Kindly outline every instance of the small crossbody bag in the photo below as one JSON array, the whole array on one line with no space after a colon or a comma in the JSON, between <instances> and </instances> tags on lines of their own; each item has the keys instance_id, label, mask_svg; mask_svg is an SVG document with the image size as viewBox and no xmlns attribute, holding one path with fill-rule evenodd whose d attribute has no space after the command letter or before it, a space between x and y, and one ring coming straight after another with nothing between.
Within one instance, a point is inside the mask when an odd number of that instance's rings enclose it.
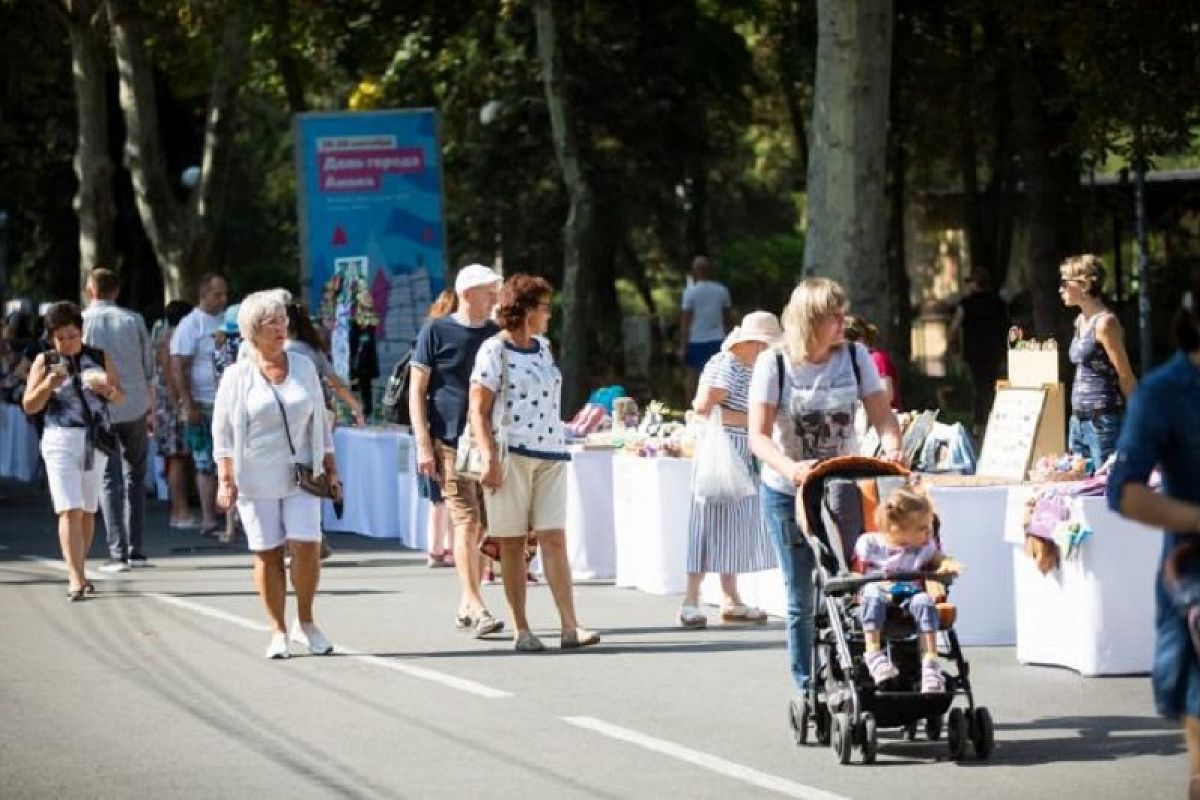
<instances>
[{"instance_id":1,"label":"small crossbody bag","mask_svg":"<svg viewBox=\"0 0 1200 800\"><path fill-rule=\"evenodd\" d=\"M499 340L501 368L500 377L500 390L495 396L491 415L492 430L501 467L505 463L508 451L507 442L507 434L511 421L507 406L508 376L507 354L504 350L504 341L497 335L495 339ZM467 424L458 444L455 462L455 474L465 479L477 481L481 480L483 472L483 452L477 442L468 416Z\"/></svg>"},{"instance_id":2,"label":"small crossbody bag","mask_svg":"<svg viewBox=\"0 0 1200 800\"><path fill-rule=\"evenodd\" d=\"M327 474L316 475L311 467L298 463L287 415L281 398L269 379L264 378L276 401L284 423L287 440L293 463L297 485L302 491L319 498L334 500L339 499L330 482Z\"/></svg>"}]
</instances>

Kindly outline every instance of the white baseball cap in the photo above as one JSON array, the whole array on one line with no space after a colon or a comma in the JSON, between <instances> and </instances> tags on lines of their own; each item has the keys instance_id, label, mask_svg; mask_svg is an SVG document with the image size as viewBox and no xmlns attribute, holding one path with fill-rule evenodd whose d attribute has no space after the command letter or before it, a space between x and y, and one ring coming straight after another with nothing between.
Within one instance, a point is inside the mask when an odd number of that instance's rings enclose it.
<instances>
[{"instance_id":1,"label":"white baseball cap","mask_svg":"<svg viewBox=\"0 0 1200 800\"><path fill-rule=\"evenodd\" d=\"M494 284L502 282L503 278L491 268L481 264L471 264L462 268L457 274L455 281L455 293L459 294L476 287Z\"/></svg>"}]
</instances>

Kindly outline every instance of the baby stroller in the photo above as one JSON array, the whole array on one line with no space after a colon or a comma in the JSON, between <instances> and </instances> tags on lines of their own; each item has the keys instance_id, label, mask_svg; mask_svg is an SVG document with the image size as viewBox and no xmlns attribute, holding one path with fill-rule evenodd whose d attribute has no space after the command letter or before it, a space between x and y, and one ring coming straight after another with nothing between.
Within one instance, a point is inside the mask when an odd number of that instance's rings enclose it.
<instances>
[{"instance_id":1,"label":"baby stroller","mask_svg":"<svg viewBox=\"0 0 1200 800\"><path fill-rule=\"evenodd\" d=\"M863 660L865 647L863 633L856 611L858 591L870 582L917 580L934 577L927 573L902 573L850 576L850 566L857 538L864 530L873 529L874 509L907 480L907 470L893 463L853 455L820 463L807 478L797 500L798 521L805 540L796 544L813 549L816 566L814 575L815 613L811 678L807 693L791 702L789 720L796 745L807 743L811 723L818 744L832 744L840 764L848 764L854 748L860 750L864 764L876 761L878 728L902 728L909 742L915 740L921 723L929 741L937 741L945 730L951 759L963 759L970 745L978 759L986 759L993 751L993 723L987 708L975 704L966 662L953 627L955 608L947 603L939 604L939 656L953 665L953 672L944 670L945 690L940 693L920 693L921 657L917 627L907 612L891 607L883 632L884 645L900 675L876 687ZM966 707L952 707L959 698L964 698ZM938 575L935 579L946 585L951 579Z\"/></svg>"}]
</instances>

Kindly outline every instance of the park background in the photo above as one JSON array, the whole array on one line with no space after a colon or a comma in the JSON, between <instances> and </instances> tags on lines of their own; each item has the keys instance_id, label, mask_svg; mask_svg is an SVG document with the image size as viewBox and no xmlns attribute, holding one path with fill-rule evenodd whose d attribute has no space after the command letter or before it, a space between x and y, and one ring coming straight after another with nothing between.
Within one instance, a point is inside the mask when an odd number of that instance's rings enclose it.
<instances>
[{"instance_id":1,"label":"park background","mask_svg":"<svg viewBox=\"0 0 1200 800\"><path fill-rule=\"evenodd\" d=\"M967 273L986 272L1013 302L1015 318L1038 337L1069 338L1069 316L1057 299L1058 263L1072 252L1096 251L1110 267L1108 293L1126 323L1128 348L1139 370L1169 353L1168 324L1200 247L1200 148L1194 127L1200 106L1200 4L1120 0L1094 2L799 0L411 0L247 0L0 0L0 295L41 300L79 297L82 273L100 264L120 272L123 302L154 319L204 271L224 272L236 296L267 286L301 287L292 118L302 112L430 107L440 114L448 270L473 261L545 275L561 290L554 331L567 377L568 413L591 387L620 381L638 396L682 402L682 372L674 361L678 301L693 253L711 253L739 313L759 308L779 312L797 278L807 271L838 277L903 368L909 406L970 408L970 384L946 349L944 326ZM1148 345L1139 341L1138 291L1145 288Z\"/></svg>"}]
</instances>

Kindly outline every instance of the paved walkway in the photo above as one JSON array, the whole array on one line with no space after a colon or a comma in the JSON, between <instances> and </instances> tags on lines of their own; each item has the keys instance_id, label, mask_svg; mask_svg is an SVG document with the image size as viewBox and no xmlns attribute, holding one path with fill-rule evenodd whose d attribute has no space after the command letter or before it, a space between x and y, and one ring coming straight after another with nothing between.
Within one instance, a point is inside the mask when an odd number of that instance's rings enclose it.
<instances>
[{"instance_id":1,"label":"paved walkway","mask_svg":"<svg viewBox=\"0 0 1200 800\"><path fill-rule=\"evenodd\" d=\"M1082 679L1070 671L1019 666L1008 648L970 648L976 693L997 719L997 750L991 762L945 762L945 744L906 743L890 731L882 735L879 765L839 767L828 748L793 746L785 722L788 685L781 625L684 631L672 624L679 598L655 597L600 584L576 587L581 619L604 634L603 645L583 652L516 655L502 635L481 642L454 630L455 580L450 571L426 569L422 556L357 536L334 536L335 555L323 571L317 618L340 652L328 658L297 655L284 663L261 658L268 637L245 553L167 529L164 508L154 503L147 550L153 566L98 583L99 594L84 603L68 604L48 503L38 490L0 482L0 794L7 798L82 797L435 797L590 798L737 797L858 798L935 795L984 799L1181 797L1186 765L1180 733L1153 716L1147 678ZM549 592L539 586L531 591L531 618L549 645L558 642ZM505 611L499 586L484 590L496 614Z\"/></svg>"}]
</instances>

